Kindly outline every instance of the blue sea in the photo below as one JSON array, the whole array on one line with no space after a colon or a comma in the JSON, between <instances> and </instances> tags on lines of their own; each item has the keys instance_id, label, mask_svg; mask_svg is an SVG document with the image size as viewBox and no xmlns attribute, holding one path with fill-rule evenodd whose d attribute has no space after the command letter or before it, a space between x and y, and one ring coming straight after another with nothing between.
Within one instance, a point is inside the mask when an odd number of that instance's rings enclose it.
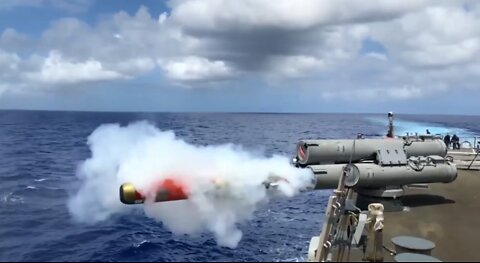
<instances>
[{"instance_id":1,"label":"blue sea","mask_svg":"<svg viewBox=\"0 0 480 263\"><path fill-rule=\"evenodd\" d=\"M385 115L365 114L272 114L188 113L104 113L82 112L12 111L0 111L0 261L305 261L310 237L319 234L323 220L323 214L330 190L302 193L290 199L280 198L258 208L253 219L239 226L243 233L243 237L236 250L217 246L213 236L208 233L195 236L175 236L160 224L140 213L119 215L95 225L88 225L75 222L69 212L67 205L68 198L78 189L77 166L91 155L86 140L96 128L105 123L119 123L123 125L140 120L148 120L162 130L173 130L177 136L192 144L203 145L234 143L256 151L261 150L265 155L280 154L293 157L296 143L301 139L326 138L355 138L359 132L369 136L383 136L386 132L387 120ZM428 128L433 134L457 133L461 139L480 135L480 116L445 116L395 115L396 134L423 132Z\"/></svg>"}]
</instances>

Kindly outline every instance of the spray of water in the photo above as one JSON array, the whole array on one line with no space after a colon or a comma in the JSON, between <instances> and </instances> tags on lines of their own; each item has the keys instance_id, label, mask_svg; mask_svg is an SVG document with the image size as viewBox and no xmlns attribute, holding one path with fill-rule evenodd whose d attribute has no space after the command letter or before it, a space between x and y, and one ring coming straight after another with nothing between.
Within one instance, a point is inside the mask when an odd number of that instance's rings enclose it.
<instances>
[{"instance_id":1,"label":"spray of water","mask_svg":"<svg viewBox=\"0 0 480 263\"><path fill-rule=\"evenodd\" d=\"M312 174L306 169L298 169L290 165L288 158L281 156L266 157L251 153L233 144L210 146L197 146L189 144L175 136L173 132L160 130L145 121L122 126L115 124L102 125L93 132L87 140L93 155L79 166L77 175L81 182L81 186L76 194L71 197L68 203L69 210L75 219L82 222L98 222L106 219L115 214L127 211L132 208L119 202L119 187L122 183L129 182L148 196L151 186L164 179L173 179L187 186L188 200L171 202L155 203L147 200L143 207L146 215L162 223L175 234L195 234L207 230L214 234L219 245L233 248L237 247L242 235L236 224L251 218L258 205L269 200L269 192L263 184L275 175L286 180L279 182L277 192L289 198L311 184Z\"/></svg>"}]
</instances>

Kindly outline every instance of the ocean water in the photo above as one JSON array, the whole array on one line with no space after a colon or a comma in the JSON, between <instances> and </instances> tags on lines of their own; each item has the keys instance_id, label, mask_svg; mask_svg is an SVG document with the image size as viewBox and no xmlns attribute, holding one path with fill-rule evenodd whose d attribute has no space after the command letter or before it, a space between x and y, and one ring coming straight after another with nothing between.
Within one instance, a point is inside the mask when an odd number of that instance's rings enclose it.
<instances>
[{"instance_id":1,"label":"ocean water","mask_svg":"<svg viewBox=\"0 0 480 263\"><path fill-rule=\"evenodd\" d=\"M217 246L212 235L207 233L195 236L175 236L160 224L140 213L116 216L102 223L91 225L76 223L69 213L67 206L68 197L78 188L78 180L75 175L78 164L90 156L86 138L99 126L106 123L119 123L125 125L138 120L148 120L162 130L170 130L189 143L203 145L234 143L256 151L261 150L265 155L280 154L293 157L296 143L301 139L326 138L354 138L359 132L371 136L383 136L386 131L387 121L385 115L359 114L231 114L189 113L104 113L23 111L0 111L0 261L225 261L305 261L311 235L318 235L323 221L323 213L330 191L317 191L300 194L290 199L277 199L258 208L253 219L242 224L243 237L236 250ZM434 134L455 133L461 137L480 136L480 116L439 116L397 115L395 121L397 134L421 132L428 128Z\"/></svg>"}]
</instances>

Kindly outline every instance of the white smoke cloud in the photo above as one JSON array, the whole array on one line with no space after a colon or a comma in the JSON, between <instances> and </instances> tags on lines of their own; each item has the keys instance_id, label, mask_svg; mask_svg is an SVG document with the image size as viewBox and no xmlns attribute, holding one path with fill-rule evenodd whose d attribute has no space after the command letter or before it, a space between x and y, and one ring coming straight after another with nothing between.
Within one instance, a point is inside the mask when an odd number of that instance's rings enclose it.
<instances>
[{"instance_id":1,"label":"white smoke cloud","mask_svg":"<svg viewBox=\"0 0 480 263\"><path fill-rule=\"evenodd\" d=\"M199 146L191 145L176 137L173 132L159 130L149 123L140 122L121 127L117 124L102 125L93 132L87 140L93 155L80 165L77 174L82 183L80 189L69 201L69 210L77 221L93 223L107 219L111 215L128 211L132 208L119 202L119 188L121 184L128 182L133 184L147 199L143 207L147 216L161 222L175 234L193 234L208 230L214 234L219 245L234 248L238 245L242 235L236 224L251 218L258 205L269 200L270 193L263 184L273 176L278 176L286 180L278 182L278 188L273 192L289 197L311 185L312 174L309 170L292 167L287 157L275 156L269 158L251 153L233 144L209 146ZM184 186L185 192L189 196L189 200L155 203L147 197L154 195L151 188L166 179L172 179Z\"/></svg>"}]
</instances>

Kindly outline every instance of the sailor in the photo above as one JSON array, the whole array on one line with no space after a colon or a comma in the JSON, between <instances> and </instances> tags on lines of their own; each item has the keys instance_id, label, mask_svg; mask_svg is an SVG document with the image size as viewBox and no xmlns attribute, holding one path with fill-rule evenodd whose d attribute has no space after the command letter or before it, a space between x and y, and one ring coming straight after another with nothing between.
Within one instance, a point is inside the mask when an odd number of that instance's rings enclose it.
<instances>
[{"instance_id":1,"label":"sailor","mask_svg":"<svg viewBox=\"0 0 480 263\"><path fill-rule=\"evenodd\" d=\"M429 135L431 134L429 130L430 129L426 129L426 134Z\"/></svg>"},{"instance_id":2,"label":"sailor","mask_svg":"<svg viewBox=\"0 0 480 263\"><path fill-rule=\"evenodd\" d=\"M453 149L460 149L459 137L455 134L452 137L451 141L452 143Z\"/></svg>"},{"instance_id":3,"label":"sailor","mask_svg":"<svg viewBox=\"0 0 480 263\"><path fill-rule=\"evenodd\" d=\"M444 141L447 147L448 150L450 146L450 141L451 143L450 139L450 135L447 133L448 134L444 137Z\"/></svg>"}]
</instances>

